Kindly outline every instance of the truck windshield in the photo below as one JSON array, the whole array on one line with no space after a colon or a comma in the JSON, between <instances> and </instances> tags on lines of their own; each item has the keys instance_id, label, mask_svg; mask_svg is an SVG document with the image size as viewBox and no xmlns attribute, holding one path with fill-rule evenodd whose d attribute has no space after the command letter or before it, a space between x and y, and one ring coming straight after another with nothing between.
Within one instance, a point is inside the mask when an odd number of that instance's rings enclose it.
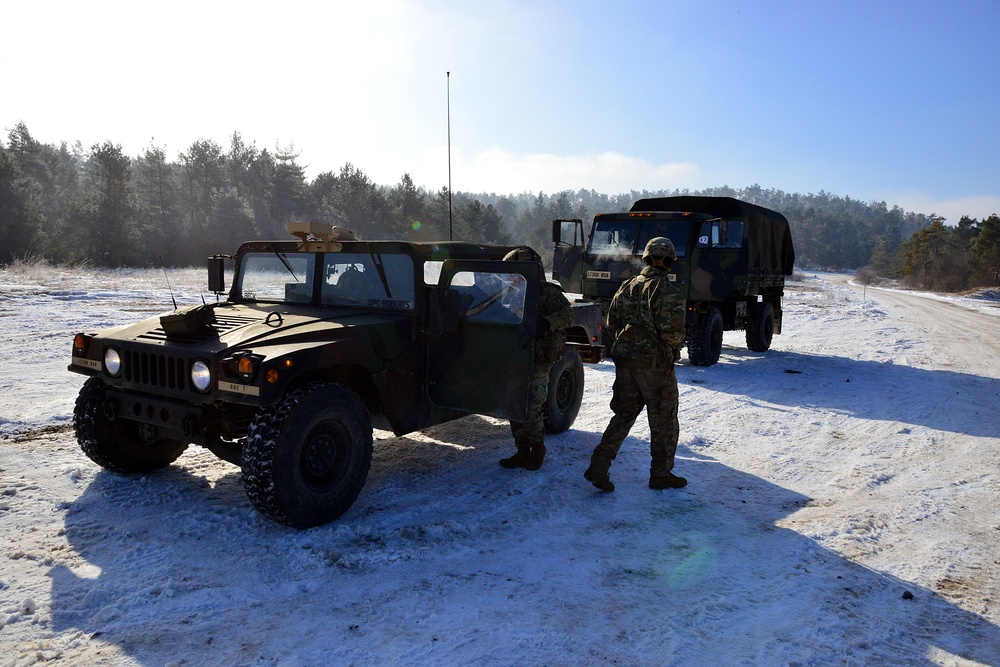
<instances>
[{"instance_id":1,"label":"truck windshield","mask_svg":"<svg viewBox=\"0 0 1000 667\"><path fill-rule=\"evenodd\" d=\"M686 220L649 220L642 223L638 240L636 246L637 254L641 256L643 250L650 239L657 237L665 237L670 239L674 245L678 257L686 256L687 240L691 223Z\"/></svg>"},{"instance_id":2,"label":"truck windshield","mask_svg":"<svg viewBox=\"0 0 1000 667\"><path fill-rule=\"evenodd\" d=\"M689 222L685 220L665 220L647 219L640 222L633 220L599 220L595 223L588 254L609 258L640 256L649 240L660 236L668 238L673 242L678 257L685 257L688 243Z\"/></svg>"},{"instance_id":3,"label":"truck windshield","mask_svg":"<svg viewBox=\"0 0 1000 667\"><path fill-rule=\"evenodd\" d=\"M616 257L627 257L634 254L634 245L636 236L637 222L633 220L616 221L612 220L597 220L594 226L589 248L589 253L593 255Z\"/></svg>"}]
</instances>

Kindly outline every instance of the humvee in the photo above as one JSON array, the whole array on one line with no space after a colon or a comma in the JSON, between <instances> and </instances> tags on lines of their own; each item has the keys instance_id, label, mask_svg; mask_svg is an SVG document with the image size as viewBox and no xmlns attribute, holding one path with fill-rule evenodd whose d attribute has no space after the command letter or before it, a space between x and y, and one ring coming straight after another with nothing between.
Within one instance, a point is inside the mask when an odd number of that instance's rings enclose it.
<instances>
[{"instance_id":1,"label":"humvee","mask_svg":"<svg viewBox=\"0 0 1000 667\"><path fill-rule=\"evenodd\" d=\"M372 457L374 427L403 434L472 414L519 420L526 416L537 298L544 275L538 263L501 261L509 247L450 242L358 241L348 231L318 223L291 223L288 229L298 240L244 242L234 257L209 257L209 287L217 302L177 310L145 321L75 336L69 370L88 376L75 403L74 426L79 445L90 459L107 469L123 473L144 473L168 466L192 444L203 446L225 461L241 466L245 492L259 513L290 526L310 527L334 520L352 505L365 483ZM600 312L593 304L577 303L565 355L552 370L544 417L548 432L568 430L578 413L583 392L583 360L594 364L604 359L598 331ZM225 289L226 260L234 259L231 289Z\"/></svg>"},{"instance_id":2,"label":"humvee","mask_svg":"<svg viewBox=\"0 0 1000 667\"><path fill-rule=\"evenodd\" d=\"M581 219L560 219L553 221L554 258L552 275L566 290L601 304L604 313L620 284L643 268L642 253L649 239L659 236L670 238L678 254L668 278L679 287L687 302L686 344L690 363L697 366L714 365L720 357L724 330L745 330L748 349L760 352L770 349L773 334L781 334L784 277L792 274L795 255L787 219L778 212L729 197L680 196L637 200L627 213L597 214L586 238ZM612 341L604 340L609 350Z\"/></svg>"}]
</instances>

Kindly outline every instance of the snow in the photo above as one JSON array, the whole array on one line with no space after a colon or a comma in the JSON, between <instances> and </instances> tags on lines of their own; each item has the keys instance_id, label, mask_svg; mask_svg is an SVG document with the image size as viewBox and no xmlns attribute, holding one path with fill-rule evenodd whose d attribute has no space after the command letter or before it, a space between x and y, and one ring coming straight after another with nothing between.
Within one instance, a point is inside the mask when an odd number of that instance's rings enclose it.
<instances>
[{"instance_id":1,"label":"snow","mask_svg":"<svg viewBox=\"0 0 1000 667\"><path fill-rule=\"evenodd\" d=\"M690 480L684 490L648 490L648 428L642 415L611 471L615 493L599 493L581 475L607 421L614 367L610 362L587 367L585 404L572 430L548 439L549 457L539 472L503 470L496 462L513 451L506 422L475 416L402 437L379 431L368 485L350 511L331 524L299 532L256 515L244 494L238 469L193 446L169 470L130 478L103 471L83 456L72 435L72 408L83 377L66 371L73 333L131 321L172 308L162 271L94 271L24 266L0 270L0 527L7 538L0 547L0 667L52 662L69 665L585 665L1000 665L1000 416L1000 360L998 302L863 287L836 273L799 275L786 287L784 329L767 354L750 353L738 332L727 332L721 362L708 369L679 364L681 439L676 471ZM168 278L179 305L200 303L204 272L171 270Z\"/></svg>"}]
</instances>

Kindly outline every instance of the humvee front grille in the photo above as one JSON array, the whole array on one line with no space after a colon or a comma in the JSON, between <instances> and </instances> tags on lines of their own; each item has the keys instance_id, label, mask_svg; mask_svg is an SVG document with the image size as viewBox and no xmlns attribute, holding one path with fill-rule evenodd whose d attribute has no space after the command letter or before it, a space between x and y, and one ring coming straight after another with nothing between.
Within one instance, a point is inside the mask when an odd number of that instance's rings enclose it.
<instances>
[{"instance_id":1,"label":"humvee front grille","mask_svg":"<svg viewBox=\"0 0 1000 667\"><path fill-rule=\"evenodd\" d=\"M138 385L182 391L186 390L187 366L186 358L169 355L139 351L125 351L122 364L124 381Z\"/></svg>"}]
</instances>

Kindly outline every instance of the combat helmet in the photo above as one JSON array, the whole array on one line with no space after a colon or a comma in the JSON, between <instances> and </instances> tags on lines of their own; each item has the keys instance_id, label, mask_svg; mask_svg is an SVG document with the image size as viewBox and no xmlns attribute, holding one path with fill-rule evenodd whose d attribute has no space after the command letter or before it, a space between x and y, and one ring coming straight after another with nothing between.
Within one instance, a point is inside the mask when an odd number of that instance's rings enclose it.
<instances>
[{"instance_id":1,"label":"combat helmet","mask_svg":"<svg viewBox=\"0 0 1000 667\"><path fill-rule=\"evenodd\" d=\"M646 245L642 257L645 260L651 257L664 258L671 260L676 259L676 250L671 240L665 237L653 237Z\"/></svg>"},{"instance_id":2,"label":"combat helmet","mask_svg":"<svg viewBox=\"0 0 1000 667\"><path fill-rule=\"evenodd\" d=\"M509 251L503 258L504 261L533 261L542 264L542 260L539 254L531 248L527 246L519 246Z\"/></svg>"}]
</instances>

